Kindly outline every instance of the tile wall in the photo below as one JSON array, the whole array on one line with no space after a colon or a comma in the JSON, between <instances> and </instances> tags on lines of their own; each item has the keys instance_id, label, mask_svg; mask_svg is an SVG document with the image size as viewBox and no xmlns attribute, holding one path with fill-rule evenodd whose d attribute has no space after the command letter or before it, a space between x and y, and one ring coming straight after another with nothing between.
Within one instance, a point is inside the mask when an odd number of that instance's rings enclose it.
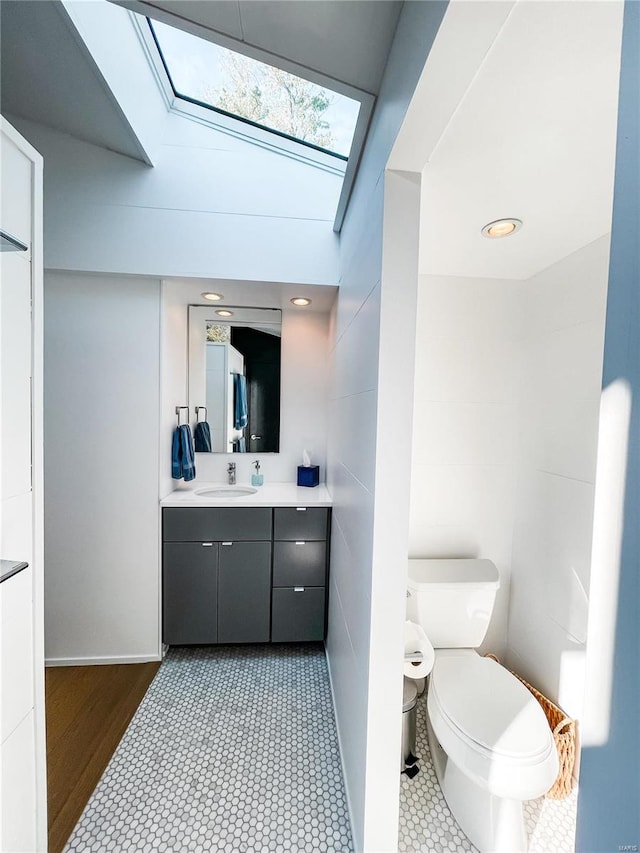
<instances>
[{"instance_id":1,"label":"tile wall","mask_svg":"<svg viewBox=\"0 0 640 853\"><path fill-rule=\"evenodd\" d=\"M492 559L500 569L501 587L489 634L484 647L503 655L506 636L514 503L519 363L522 328L522 281L435 276L421 276L419 282L411 499L410 557L480 557Z\"/></svg>"},{"instance_id":2,"label":"tile wall","mask_svg":"<svg viewBox=\"0 0 640 853\"><path fill-rule=\"evenodd\" d=\"M595 475L610 240L608 234L524 283L523 355L519 398L518 473L513 540L512 581L508 642L510 664L563 706L568 714L579 717L582 711L583 675L587 619Z\"/></svg>"}]
</instances>

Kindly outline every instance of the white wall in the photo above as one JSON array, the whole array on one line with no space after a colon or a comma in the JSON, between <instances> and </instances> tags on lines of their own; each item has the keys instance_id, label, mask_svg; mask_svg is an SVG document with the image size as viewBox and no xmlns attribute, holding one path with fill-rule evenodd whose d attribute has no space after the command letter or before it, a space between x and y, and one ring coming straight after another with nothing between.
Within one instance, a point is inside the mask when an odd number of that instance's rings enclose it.
<instances>
[{"instance_id":1,"label":"white wall","mask_svg":"<svg viewBox=\"0 0 640 853\"><path fill-rule=\"evenodd\" d=\"M395 559L385 562L386 545L397 546L406 566L407 536L397 536L392 524L375 515L377 498L384 495L378 509L397 498L399 508L405 504L408 519L408 458L405 472L403 448L399 453L399 468L405 481L400 490L391 465L398 446L376 443L379 425L386 441L389 411L379 420L379 402L395 399L395 391L409 384L403 406L409 404L405 450L409 445L412 363L397 366L397 354L389 350L389 320L394 317L393 288L400 288L399 305L411 304L411 289L415 293L415 280L387 280L389 313L383 324L385 347L380 348L380 315L383 298L382 249L386 161L445 9L445 3L406 3L403 7L364 154L341 235L340 290L333 322L333 379L330 397L330 432L328 458L328 483L334 499L331 554L331 579L327 649L345 777L356 850L393 851L397 843L399 730L401 714L401 637L404 591L398 583L396 600L390 599L385 581L399 571ZM412 206L412 192L400 176L395 186L398 212ZM387 641L390 647L380 668L374 656ZM413 334L402 338L401 354L413 348ZM390 674L387 658L395 652L398 664ZM411 223L401 218L398 223L408 225L407 237L411 237ZM374 525L379 536L374 544Z\"/></svg>"},{"instance_id":2,"label":"white wall","mask_svg":"<svg viewBox=\"0 0 640 853\"><path fill-rule=\"evenodd\" d=\"M45 273L45 464L46 656L49 664L159 659L159 540L158 485L159 337L160 282L156 280L54 272Z\"/></svg>"},{"instance_id":3,"label":"white wall","mask_svg":"<svg viewBox=\"0 0 640 853\"><path fill-rule=\"evenodd\" d=\"M328 485L333 498L329 619L327 650L342 758L356 850L364 850L368 702L372 553L375 472L380 297L382 181L373 198L367 199L367 207L377 228L369 233L365 227L354 238L350 263L345 259L336 311L334 315L333 378L329 407Z\"/></svg>"},{"instance_id":4,"label":"white wall","mask_svg":"<svg viewBox=\"0 0 640 853\"><path fill-rule=\"evenodd\" d=\"M205 290L224 291L226 304L252 305L256 307L278 307L282 304L280 453L276 454L196 454L196 480L185 485L190 488L199 482L227 480L226 468L230 459L237 464L237 482L248 482L253 472L251 462L258 456L261 461L261 470L267 482L295 482L304 447L312 453L312 461L321 466L321 480L325 480L327 448L327 406L329 371L329 314L302 311L291 306L286 298L282 300L277 286L257 286L250 282L227 283L175 281L165 280L162 289L162 397L160 421L160 497L185 484L171 478L171 439L176 424L175 405L187 405L187 376L188 304L202 303L201 292Z\"/></svg>"},{"instance_id":5,"label":"white wall","mask_svg":"<svg viewBox=\"0 0 640 853\"><path fill-rule=\"evenodd\" d=\"M168 113L164 132L156 151L154 168L17 117L14 121L24 135L43 153L47 166L45 173L45 268L54 269L162 276L193 276L336 285L339 241L332 227L342 180L339 176L179 116Z\"/></svg>"},{"instance_id":6,"label":"white wall","mask_svg":"<svg viewBox=\"0 0 640 853\"><path fill-rule=\"evenodd\" d=\"M385 175L385 189L379 359L373 556L372 565L370 665L367 759L367 806L365 814L365 849L393 849L398 822L399 796L398 752L401 739L401 699L403 691L403 674L400 666L404 653L405 594L408 564L411 447L408 438L404 442L402 425L406 424L408 433L412 419L415 352L415 321L418 284L418 263L420 207L420 175L387 171Z\"/></svg>"},{"instance_id":7,"label":"white wall","mask_svg":"<svg viewBox=\"0 0 640 853\"><path fill-rule=\"evenodd\" d=\"M594 489L608 265L609 237L605 236L526 281L421 276L418 304L412 477L410 553L417 557L488 557L500 570L502 586L483 650L497 651L508 663L576 718L582 715Z\"/></svg>"},{"instance_id":8,"label":"white wall","mask_svg":"<svg viewBox=\"0 0 640 853\"><path fill-rule=\"evenodd\" d=\"M520 390L519 478L516 498L509 633L509 663L559 704L571 715L581 717L590 571L595 476L610 238L608 234L528 280L524 286L524 354Z\"/></svg>"},{"instance_id":9,"label":"white wall","mask_svg":"<svg viewBox=\"0 0 640 853\"><path fill-rule=\"evenodd\" d=\"M202 282L163 282L144 278L46 272L46 532L47 577L46 650L48 664L151 660L159 657L159 499L179 484L171 479L170 460L171 438L176 421L175 405L186 403L187 361L187 304L199 301ZM293 481L303 446L311 449L324 474L326 460L328 353L328 314L309 314L291 309L283 313L281 453L261 455L265 478L270 481ZM198 481L224 480L228 456L221 454L197 454ZM252 455L241 459L235 453L239 481L250 480Z\"/></svg>"},{"instance_id":10,"label":"white wall","mask_svg":"<svg viewBox=\"0 0 640 853\"><path fill-rule=\"evenodd\" d=\"M509 280L434 276L420 276L417 316L417 333L411 493L410 550L411 557L480 557L494 560L500 572L501 586L490 630L483 647L503 656L506 643L516 475L516 442L522 335L523 283Z\"/></svg>"}]
</instances>

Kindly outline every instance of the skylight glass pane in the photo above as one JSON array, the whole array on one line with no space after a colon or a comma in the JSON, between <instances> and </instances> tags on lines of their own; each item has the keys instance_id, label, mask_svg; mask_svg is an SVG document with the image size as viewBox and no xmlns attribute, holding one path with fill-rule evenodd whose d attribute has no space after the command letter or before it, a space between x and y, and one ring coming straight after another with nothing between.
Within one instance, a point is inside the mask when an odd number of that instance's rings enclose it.
<instances>
[{"instance_id":1,"label":"skylight glass pane","mask_svg":"<svg viewBox=\"0 0 640 853\"><path fill-rule=\"evenodd\" d=\"M345 158L349 155L360 107L360 102L279 69L162 23L149 21L162 55L176 95L201 103Z\"/></svg>"}]
</instances>

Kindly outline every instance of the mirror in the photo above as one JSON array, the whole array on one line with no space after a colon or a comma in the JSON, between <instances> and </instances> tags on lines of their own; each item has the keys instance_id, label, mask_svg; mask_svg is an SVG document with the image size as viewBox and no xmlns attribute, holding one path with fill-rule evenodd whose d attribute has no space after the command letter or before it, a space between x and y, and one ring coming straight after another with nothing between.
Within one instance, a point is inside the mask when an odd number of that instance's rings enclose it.
<instances>
[{"instance_id":1,"label":"mirror","mask_svg":"<svg viewBox=\"0 0 640 853\"><path fill-rule=\"evenodd\" d=\"M281 311L277 309L190 305L189 310L189 349L188 382L189 403L197 452L201 452L210 446L210 453L279 453L281 361ZM207 422L209 427L210 445L196 435L197 425L194 421Z\"/></svg>"}]
</instances>

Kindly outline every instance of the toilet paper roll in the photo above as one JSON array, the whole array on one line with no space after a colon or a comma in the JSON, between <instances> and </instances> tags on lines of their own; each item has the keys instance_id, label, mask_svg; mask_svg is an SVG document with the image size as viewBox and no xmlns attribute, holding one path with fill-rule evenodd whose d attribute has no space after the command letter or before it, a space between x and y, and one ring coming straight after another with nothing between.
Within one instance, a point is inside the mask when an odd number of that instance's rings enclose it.
<instances>
[{"instance_id":1,"label":"toilet paper roll","mask_svg":"<svg viewBox=\"0 0 640 853\"><path fill-rule=\"evenodd\" d=\"M423 678L430 674L434 664L435 657L435 653L432 645L421 626L410 621L405 621L405 641L404 646L406 655L421 651L423 658L422 662L417 664L405 661L403 669L404 675L409 678L416 679Z\"/></svg>"}]
</instances>

